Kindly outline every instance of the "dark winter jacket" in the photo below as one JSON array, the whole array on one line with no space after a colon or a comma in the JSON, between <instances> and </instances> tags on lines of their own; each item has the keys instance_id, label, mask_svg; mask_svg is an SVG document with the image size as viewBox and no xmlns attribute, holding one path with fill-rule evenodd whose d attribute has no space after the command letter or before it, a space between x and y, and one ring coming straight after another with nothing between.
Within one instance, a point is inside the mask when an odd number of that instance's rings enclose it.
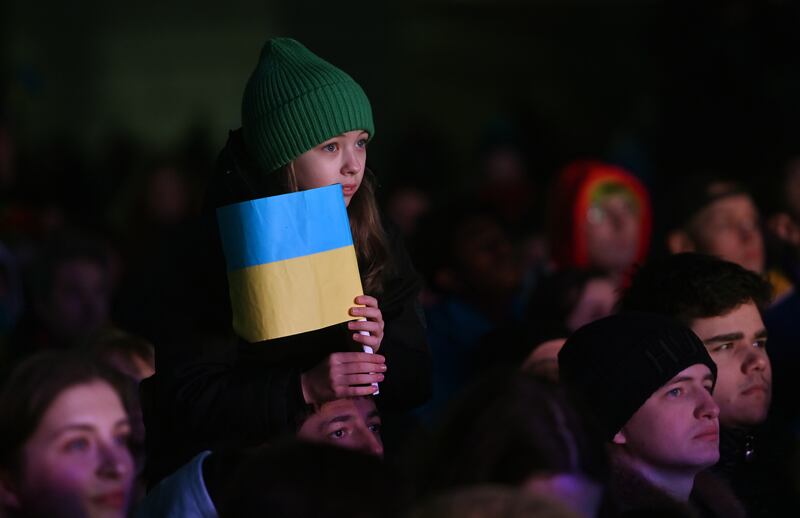
<instances>
[{"instance_id":1,"label":"dark winter jacket","mask_svg":"<svg viewBox=\"0 0 800 518\"><path fill-rule=\"evenodd\" d=\"M143 382L141 388L149 458L148 483L153 484L203 450L255 445L281 435L292 434L308 410L301 395L300 374L317 364L332 352L360 350L345 323L320 330L253 344L233 337L226 343L207 344L203 347L173 336L168 343L157 344L155 376ZM417 300L420 282L398 234L388 227L387 232L394 268L378 298L385 324L384 334L379 353L386 357L387 371L376 400L383 416L390 417L426 402L431 390L430 358L421 313ZM239 133L233 132L220 158L218 172L210 187L217 197L210 205L217 206L255 197L238 169L247 160L242 155ZM209 243L201 253L215 255L219 275L224 276L225 269L213 211L208 210L204 222ZM229 321L231 307L225 306Z\"/></svg>"}]
</instances>

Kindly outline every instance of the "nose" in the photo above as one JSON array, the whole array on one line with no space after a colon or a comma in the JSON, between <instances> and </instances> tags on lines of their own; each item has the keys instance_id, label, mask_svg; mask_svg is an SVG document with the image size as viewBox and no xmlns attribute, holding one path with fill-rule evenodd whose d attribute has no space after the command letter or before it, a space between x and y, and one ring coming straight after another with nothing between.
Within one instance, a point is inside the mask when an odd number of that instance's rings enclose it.
<instances>
[{"instance_id":1,"label":"nose","mask_svg":"<svg viewBox=\"0 0 800 518\"><path fill-rule=\"evenodd\" d=\"M125 448L112 445L106 444L99 446L98 451L99 458L97 474L102 478L113 479L119 479L123 478L132 470L133 462L130 452Z\"/></svg>"},{"instance_id":2,"label":"nose","mask_svg":"<svg viewBox=\"0 0 800 518\"><path fill-rule=\"evenodd\" d=\"M367 427L365 427L359 430L359 442L360 444L359 449L364 452L382 458L383 456L383 446L379 436Z\"/></svg>"},{"instance_id":3,"label":"nose","mask_svg":"<svg viewBox=\"0 0 800 518\"><path fill-rule=\"evenodd\" d=\"M760 229L757 222L753 221L741 221L738 226L739 236L742 242L749 242L757 239L760 235Z\"/></svg>"},{"instance_id":4,"label":"nose","mask_svg":"<svg viewBox=\"0 0 800 518\"><path fill-rule=\"evenodd\" d=\"M349 147L344 150L343 159L341 170L342 175L356 175L363 171L364 163L364 159L361 153L356 149Z\"/></svg>"},{"instance_id":5,"label":"nose","mask_svg":"<svg viewBox=\"0 0 800 518\"><path fill-rule=\"evenodd\" d=\"M763 371L769 366L769 359L765 351L761 349L750 348L747 352L747 355L742 364L742 372L747 373L751 371Z\"/></svg>"},{"instance_id":6,"label":"nose","mask_svg":"<svg viewBox=\"0 0 800 518\"><path fill-rule=\"evenodd\" d=\"M698 419L718 419L720 411L719 407L714 400L711 394L704 389L700 390L701 394L696 406L695 415Z\"/></svg>"}]
</instances>

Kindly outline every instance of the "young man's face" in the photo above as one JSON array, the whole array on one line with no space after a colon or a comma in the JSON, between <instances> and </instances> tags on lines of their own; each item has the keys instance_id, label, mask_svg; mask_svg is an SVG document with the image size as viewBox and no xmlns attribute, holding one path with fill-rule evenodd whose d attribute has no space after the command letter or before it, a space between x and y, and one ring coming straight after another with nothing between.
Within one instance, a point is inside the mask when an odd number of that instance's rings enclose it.
<instances>
[{"instance_id":1,"label":"young man's face","mask_svg":"<svg viewBox=\"0 0 800 518\"><path fill-rule=\"evenodd\" d=\"M767 333L757 307L750 301L721 316L697 319L692 322L691 328L705 344L718 369L718 375L714 394L714 398L720 408L720 422L726 426L744 428L751 427L760 423L766 418L771 399L772 377L770 361L765 349Z\"/></svg>"},{"instance_id":2,"label":"young man's face","mask_svg":"<svg viewBox=\"0 0 800 518\"><path fill-rule=\"evenodd\" d=\"M627 451L628 455L637 458L644 465L657 470L698 472L715 464L719 458L719 409L711 395L713 379L710 369L704 364L695 364L683 370L650 396L613 439L614 443Z\"/></svg>"},{"instance_id":3,"label":"young man's face","mask_svg":"<svg viewBox=\"0 0 800 518\"><path fill-rule=\"evenodd\" d=\"M688 230L696 251L716 256L734 263L754 272L761 273L764 268L763 238L759 224L759 214L751 198L745 194L736 194L719 199L701 210L693 219Z\"/></svg>"},{"instance_id":4,"label":"young man's face","mask_svg":"<svg viewBox=\"0 0 800 518\"><path fill-rule=\"evenodd\" d=\"M380 434L381 420L372 397L356 397L339 399L325 403L303 423L297 435L299 438L313 442L320 442L329 443L337 446L361 451L381 457L383 456L383 446Z\"/></svg>"}]
</instances>

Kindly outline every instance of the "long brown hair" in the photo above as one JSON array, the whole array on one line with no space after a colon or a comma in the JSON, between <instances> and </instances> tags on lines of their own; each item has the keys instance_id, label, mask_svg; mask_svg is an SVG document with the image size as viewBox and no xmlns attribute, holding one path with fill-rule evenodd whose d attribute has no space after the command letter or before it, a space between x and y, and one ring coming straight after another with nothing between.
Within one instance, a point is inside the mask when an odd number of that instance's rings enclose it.
<instances>
[{"instance_id":1,"label":"long brown hair","mask_svg":"<svg viewBox=\"0 0 800 518\"><path fill-rule=\"evenodd\" d=\"M363 286L365 294L376 296L382 294L385 280L392 270L391 256L388 250L388 241L379 215L377 201L375 195L375 175L366 167L361 184L352 198L347 210ZM283 192L297 192L299 188L293 162L279 169L276 175Z\"/></svg>"}]
</instances>

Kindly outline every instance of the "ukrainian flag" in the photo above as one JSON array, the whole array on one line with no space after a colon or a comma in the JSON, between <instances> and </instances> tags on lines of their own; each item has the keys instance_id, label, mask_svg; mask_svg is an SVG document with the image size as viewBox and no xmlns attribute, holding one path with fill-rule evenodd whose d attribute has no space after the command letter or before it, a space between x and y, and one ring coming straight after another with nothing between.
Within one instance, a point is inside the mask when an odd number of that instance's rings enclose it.
<instances>
[{"instance_id":1,"label":"ukrainian flag","mask_svg":"<svg viewBox=\"0 0 800 518\"><path fill-rule=\"evenodd\" d=\"M336 184L326 187L248 201L218 208L217 212L222 244L227 264L229 288L233 312L233 327L239 336L250 342L254 342L283 337L326 327L353 319L347 310L354 305L354 299L363 293L355 252L341 185Z\"/></svg>"}]
</instances>

